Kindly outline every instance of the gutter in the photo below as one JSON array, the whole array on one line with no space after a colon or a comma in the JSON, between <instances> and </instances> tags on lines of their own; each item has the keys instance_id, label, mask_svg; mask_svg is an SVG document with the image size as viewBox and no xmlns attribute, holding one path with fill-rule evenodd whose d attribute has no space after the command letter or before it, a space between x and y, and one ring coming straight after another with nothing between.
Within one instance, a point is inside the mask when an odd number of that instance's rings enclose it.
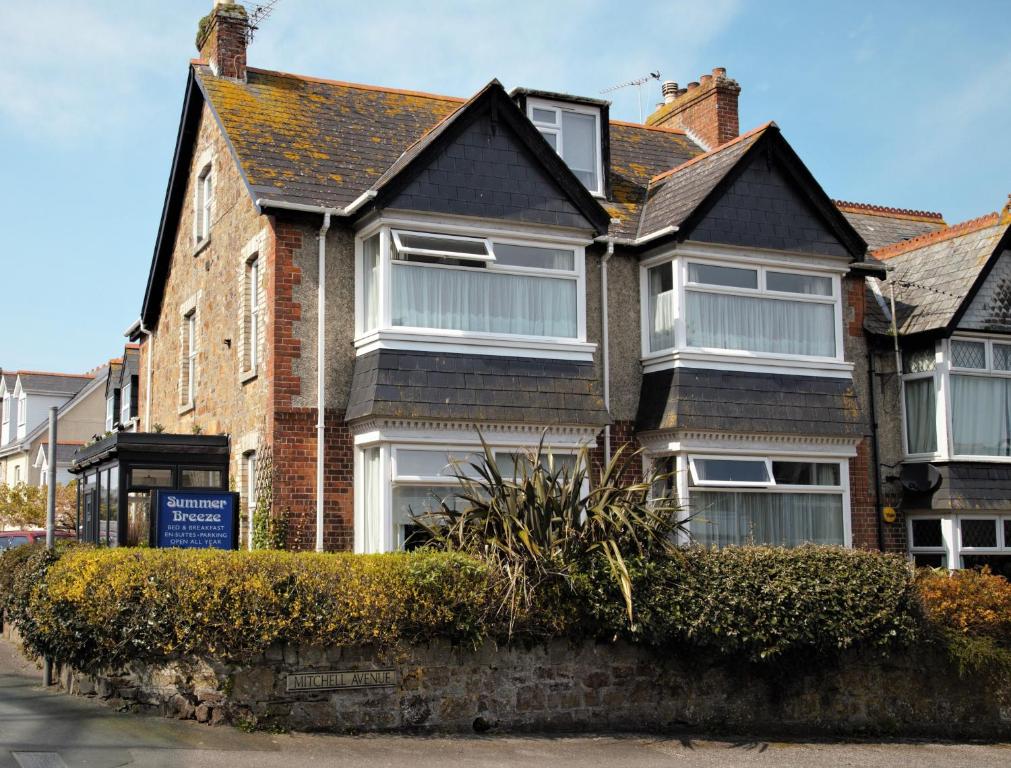
<instances>
[{"instance_id":1,"label":"gutter","mask_svg":"<svg viewBox=\"0 0 1011 768\"><path fill-rule=\"evenodd\" d=\"M325 461L325 369L326 353L325 340L326 238L333 216L347 218L378 195L377 191L369 189L343 208L333 208L259 198L254 202L261 213L268 209L283 210L322 214L323 220L318 237L318 286L317 309L317 415L316 508L316 525L315 548L318 553L324 551L324 483Z\"/></svg>"},{"instance_id":2,"label":"gutter","mask_svg":"<svg viewBox=\"0 0 1011 768\"><path fill-rule=\"evenodd\" d=\"M679 231L679 227L674 225L669 225L646 235L635 238L615 238L608 236L602 236L594 239L597 242L608 242L617 245L629 247L636 247Z\"/></svg>"}]
</instances>

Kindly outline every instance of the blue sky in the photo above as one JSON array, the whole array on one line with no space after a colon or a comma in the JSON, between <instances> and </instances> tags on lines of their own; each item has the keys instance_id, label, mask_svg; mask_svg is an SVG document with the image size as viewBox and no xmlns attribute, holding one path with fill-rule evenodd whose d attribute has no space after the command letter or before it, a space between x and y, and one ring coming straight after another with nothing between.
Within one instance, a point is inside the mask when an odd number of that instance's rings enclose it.
<instances>
[{"instance_id":1,"label":"blue sky","mask_svg":"<svg viewBox=\"0 0 1011 768\"><path fill-rule=\"evenodd\" d=\"M250 65L332 78L468 96L494 76L507 86L538 87L588 95L656 69L682 85L719 65L741 83L742 131L772 118L831 196L844 199L942 211L951 223L999 208L1011 190L1011 54L1007 6L1003 2L826 2L707 0L628 3L563 1L346 3L281 0L249 50ZM0 367L81 371L121 352L122 331L138 316L162 204L197 20L211 7L211 0L161 2L52 0L40 4L0 0L0 222L3 226ZM613 93L612 117L635 120L638 115L634 88ZM656 83L643 97L648 106L659 100Z\"/></svg>"}]
</instances>

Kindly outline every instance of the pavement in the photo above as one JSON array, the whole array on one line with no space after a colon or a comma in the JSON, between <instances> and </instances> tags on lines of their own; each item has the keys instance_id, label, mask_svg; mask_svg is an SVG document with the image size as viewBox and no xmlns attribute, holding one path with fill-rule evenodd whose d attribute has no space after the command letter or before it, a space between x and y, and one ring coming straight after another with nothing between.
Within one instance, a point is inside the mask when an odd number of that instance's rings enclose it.
<instances>
[{"instance_id":1,"label":"pavement","mask_svg":"<svg viewBox=\"0 0 1011 768\"><path fill-rule=\"evenodd\" d=\"M311 766L426 768L514 768L697 767L775 766L779 768L855 767L864 768L999 768L1011 767L1011 744L967 744L914 742L858 742L738 740L633 735L569 736L332 736L328 735L244 733L230 727L211 727L193 722L115 712L96 701L41 688L41 671L26 661L9 642L0 639L0 768L111 768L115 766L149 766L155 768L291 768Z\"/></svg>"}]
</instances>

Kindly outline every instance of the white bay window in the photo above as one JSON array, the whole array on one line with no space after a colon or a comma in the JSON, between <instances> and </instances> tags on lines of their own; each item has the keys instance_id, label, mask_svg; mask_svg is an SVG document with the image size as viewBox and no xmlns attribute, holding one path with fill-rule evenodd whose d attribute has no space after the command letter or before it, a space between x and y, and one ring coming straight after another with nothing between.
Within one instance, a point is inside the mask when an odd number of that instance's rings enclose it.
<instances>
[{"instance_id":1,"label":"white bay window","mask_svg":"<svg viewBox=\"0 0 1011 768\"><path fill-rule=\"evenodd\" d=\"M913 514L907 517L907 529L910 556L915 564L922 567L947 568L952 569L988 567L993 573L1011 577L1011 517L981 512L976 512L969 514Z\"/></svg>"},{"instance_id":2,"label":"white bay window","mask_svg":"<svg viewBox=\"0 0 1011 768\"><path fill-rule=\"evenodd\" d=\"M424 344L445 343L556 350L589 358L593 345L586 345L584 258L583 247L561 242L500 237L485 237L384 227L358 241L357 345L361 351L383 337Z\"/></svg>"},{"instance_id":3,"label":"white bay window","mask_svg":"<svg viewBox=\"0 0 1011 768\"><path fill-rule=\"evenodd\" d=\"M458 503L457 493L460 489L459 477L477 478L477 473L472 464L480 465L484 458L483 449L479 444L458 443L450 445L418 442L415 436L411 442L373 442L374 436L355 439L358 444L355 469L355 552L380 552L411 548L424 542L424 532L416 519L439 512L444 504L452 508ZM491 447L500 472L505 476L522 477L522 462L528 462L536 450L537 438L532 435L526 444L502 442ZM568 441L558 446L545 447L541 465L550 470L564 467L570 472L575 466L578 444Z\"/></svg>"},{"instance_id":4,"label":"white bay window","mask_svg":"<svg viewBox=\"0 0 1011 768\"><path fill-rule=\"evenodd\" d=\"M808 543L847 546L851 541L848 492L848 465L846 461L787 456L680 455L659 459L672 469L680 467L678 496L684 500L690 540L703 546L764 545L793 547Z\"/></svg>"},{"instance_id":5,"label":"white bay window","mask_svg":"<svg viewBox=\"0 0 1011 768\"><path fill-rule=\"evenodd\" d=\"M643 356L647 364L672 356L699 355L742 361L810 361L811 365L838 367L842 364L840 280L836 274L768 264L726 263L686 256L647 263L643 272Z\"/></svg>"},{"instance_id":6,"label":"white bay window","mask_svg":"<svg viewBox=\"0 0 1011 768\"><path fill-rule=\"evenodd\" d=\"M1008 460L1011 456L1011 343L999 338L957 336L951 339L905 350L902 355L903 417L906 455L918 459L951 459Z\"/></svg>"}]
</instances>

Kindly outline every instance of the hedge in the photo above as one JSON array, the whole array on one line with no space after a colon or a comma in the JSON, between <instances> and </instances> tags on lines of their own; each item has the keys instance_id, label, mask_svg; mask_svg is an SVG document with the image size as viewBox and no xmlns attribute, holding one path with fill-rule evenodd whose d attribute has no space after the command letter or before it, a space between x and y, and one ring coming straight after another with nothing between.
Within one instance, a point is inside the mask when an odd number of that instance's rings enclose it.
<instances>
[{"instance_id":1,"label":"hedge","mask_svg":"<svg viewBox=\"0 0 1011 768\"><path fill-rule=\"evenodd\" d=\"M630 639L662 647L689 645L754 661L767 660L798 652L830 654L854 647L882 649L915 641L920 627L920 611L912 567L903 558L866 551L828 547L807 546L793 549L762 547L728 547L717 551L699 547L686 549L673 558L634 564L638 613L637 623L625 633ZM606 579L590 577L581 583L592 626L608 628L617 626L621 605Z\"/></svg>"},{"instance_id":2,"label":"hedge","mask_svg":"<svg viewBox=\"0 0 1011 768\"><path fill-rule=\"evenodd\" d=\"M973 570L964 570L951 573L941 570L923 570L918 576L918 585L927 616L935 625L945 627L969 637L987 638L1002 646L1011 648L1011 584L1003 577Z\"/></svg>"},{"instance_id":3,"label":"hedge","mask_svg":"<svg viewBox=\"0 0 1011 768\"><path fill-rule=\"evenodd\" d=\"M208 655L227 661L245 661L277 642L323 645L385 644L423 641L437 637L472 643L480 637L488 583L486 568L468 557L435 553L372 555L136 549L102 549L75 547L58 557L37 549L26 557L27 547L18 553L19 571L3 598L9 619L18 627L29 651L59 659L85 671L137 661L155 661L175 656ZM9 554L0 559L0 570L7 570Z\"/></svg>"},{"instance_id":4,"label":"hedge","mask_svg":"<svg viewBox=\"0 0 1011 768\"><path fill-rule=\"evenodd\" d=\"M247 661L277 642L324 645L420 643L438 637L467 644L506 634L501 618L493 610L498 582L486 566L466 556L426 552L380 555L116 549L80 547L56 555L25 547L0 556L0 598L32 653L51 656L83 670L189 655L210 655L225 661ZM630 629L623 600L602 559L574 580L572 589L563 581L537 609L545 620L530 635L542 637L545 625L553 635L618 637L653 646L700 649L751 661L766 661L799 651L825 655L853 647L882 648L915 641L922 620L912 569L902 558L868 552L818 547L791 549L732 547L721 550L688 549L670 557L630 561L636 597L635 625Z\"/></svg>"}]
</instances>

